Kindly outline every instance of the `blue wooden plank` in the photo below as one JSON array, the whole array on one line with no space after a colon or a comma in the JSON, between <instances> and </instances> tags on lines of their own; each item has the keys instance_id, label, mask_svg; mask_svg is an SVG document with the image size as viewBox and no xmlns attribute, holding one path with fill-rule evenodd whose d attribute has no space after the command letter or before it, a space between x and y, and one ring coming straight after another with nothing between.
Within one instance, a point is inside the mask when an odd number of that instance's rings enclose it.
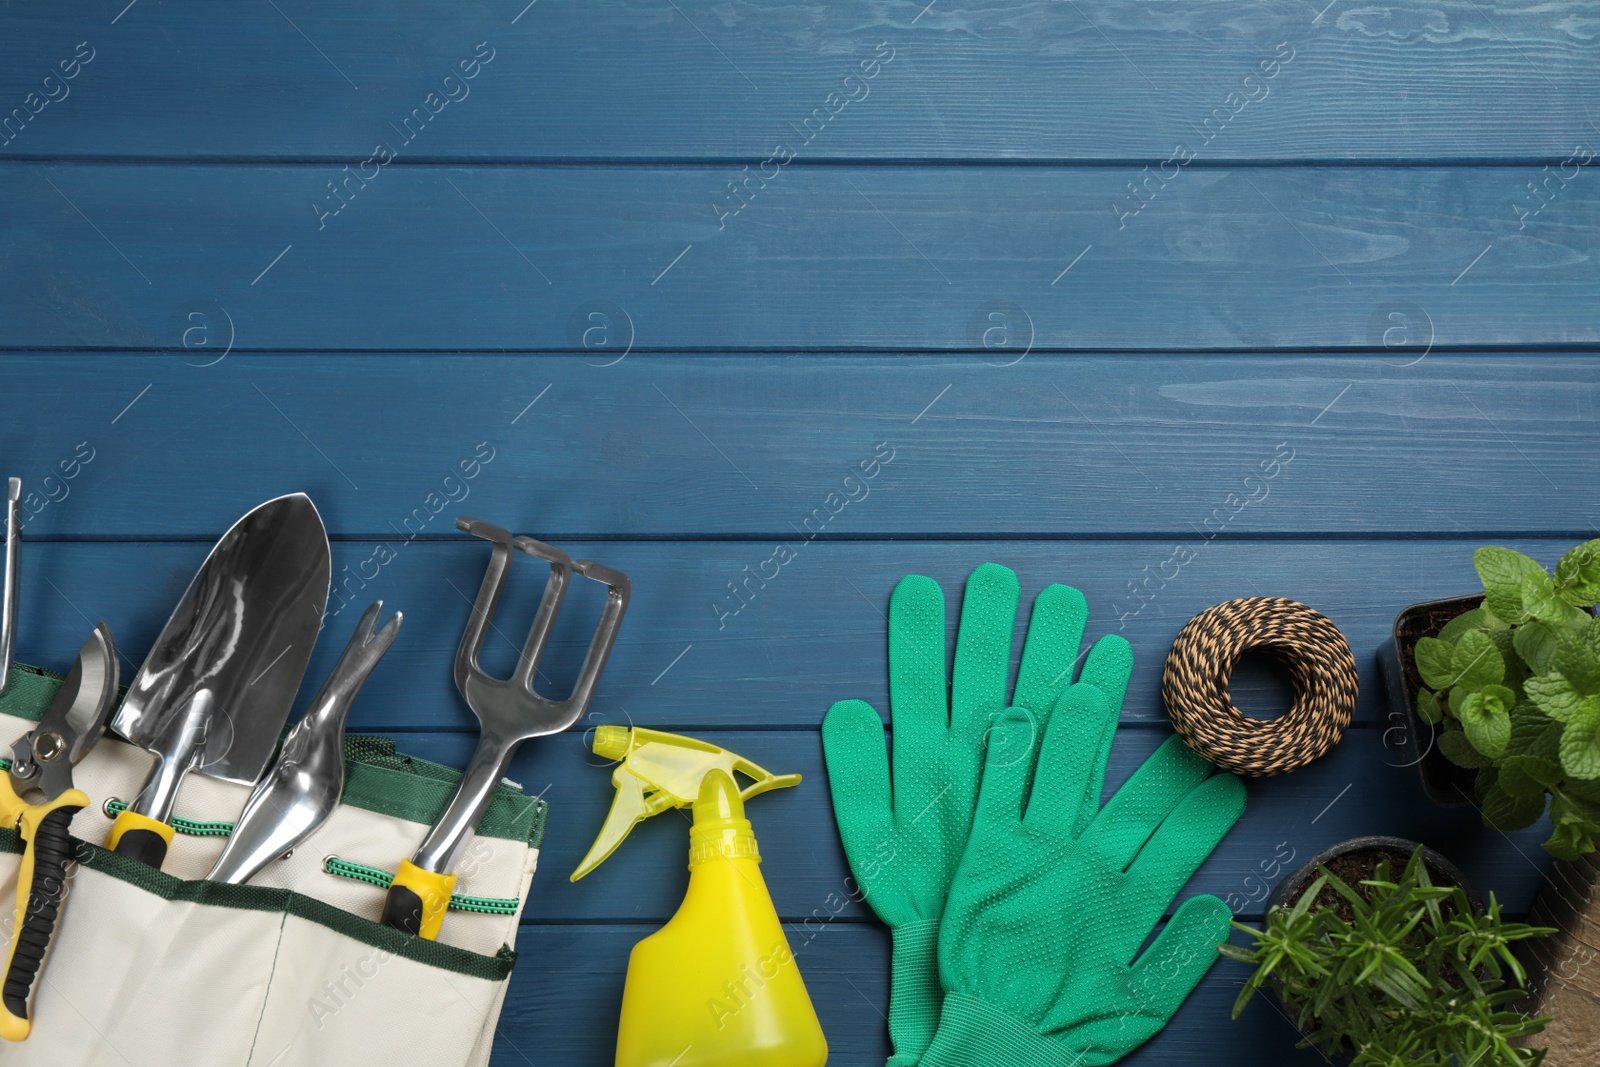
<instances>
[{"instance_id":1,"label":"blue wooden plank","mask_svg":"<svg viewBox=\"0 0 1600 1067\"><path fill-rule=\"evenodd\" d=\"M0 195L20 208L8 227L7 281L0 299L9 347L179 347L193 309L221 308L238 349L580 349L592 312L611 315L637 350L773 349L976 350L1003 332L1011 343L985 358L1001 364L1033 349L1379 348L1403 334L1444 347L1594 345L1600 332L1591 311L1600 278L1600 186L1574 164L1567 179L1536 167L1260 167L1177 171L1168 179L1087 167L794 167L778 184L753 184L726 204L727 167L450 167L392 164L370 182L327 165L0 164Z\"/></svg>"},{"instance_id":2,"label":"blue wooden plank","mask_svg":"<svg viewBox=\"0 0 1600 1067\"><path fill-rule=\"evenodd\" d=\"M893 585L908 572L929 574L945 588L952 640L962 585L973 566L990 559L1017 570L1024 597L1016 644L1020 650L1028 606L1041 587L1055 580L1080 586L1091 607L1089 636L1118 632L1131 641L1138 662L1124 713L1124 722L1165 722L1158 686L1162 663L1181 626L1202 609L1236 596L1279 595L1300 599L1329 615L1347 636L1363 674L1356 722L1389 726L1374 657L1404 605L1477 588L1470 555L1478 540L1409 540L1242 540L1212 544L1142 601L1127 589L1173 550L1160 540L818 542L718 626L727 581L769 551L761 542L562 543L631 575L635 595L595 702L595 720L688 730L731 727L814 728L832 701L855 696L886 709L886 608ZM403 631L352 711L353 728L373 731L466 730L473 724L450 683L450 664L488 555L480 545L436 542L407 546L365 586L334 598L327 630L307 674L318 679L330 668L362 609L375 597L408 615ZM25 544L17 655L24 662L63 668L95 619L104 618L118 637L130 677L207 551L205 543L117 543ZM558 626L545 669L550 693L559 694L575 672L598 609L598 587L578 582ZM539 595L536 563L517 567L485 656L491 667L508 672ZM1242 677L1234 692L1241 704L1264 712L1287 702L1269 676ZM341 542L334 545L335 573L352 573L375 554L366 542ZM1498 539L1551 564L1570 543ZM539 531L511 515L505 521L518 530Z\"/></svg>"},{"instance_id":3,"label":"blue wooden plank","mask_svg":"<svg viewBox=\"0 0 1600 1067\"><path fill-rule=\"evenodd\" d=\"M521 956L512 977L497 1033L493 1067L524 1067L528 1064L558 1063L572 1067L607 1067L614 1062L614 1044L628 952L645 931L637 926L524 926L516 946ZM805 943L806 931L791 927L790 941L829 1042L829 1067L879 1067L887 1056L888 938L882 930L839 922ZM1229 1022L1231 1006L1246 973L1243 966L1222 960L1213 968L1162 1032L1120 1063L1132 1067L1223 1062L1240 1067L1312 1067L1325 1062L1316 1052L1294 1050L1298 1035L1278 1010L1261 998L1252 1003L1237 1022Z\"/></svg>"},{"instance_id":4,"label":"blue wooden plank","mask_svg":"<svg viewBox=\"0 0 1600 1067\"><path fill-rule=\"evenodd\" d=\"M1589 502L1600 490L1597 357L1554 353L1444 355L1419 346L1376 355L1065 356L1034 353L1007 367L991 353L914 358L713 356L558 357L232 354L207 367L222 351L200 346L166 355L14 355L5 368L9 395L27 397L0 425L0 458L28 484L28 538L214 538L259 497L302 488L317 498L336 537L451 537L450 521L463 510L555 538L747 538L755 541L724 578L758 569L779 542L819 537L1151 537L1164 541L1209 536L1503 534L1590 536ZM1167 559L1171 544L1133 552L1114 589Z\"/></svg>"},{"instance_id":5,"label":"blue wooden plank","mask_svg":"<svg viewBox=\"0 0 1600 1067\"><path fill-rule=\"evenodd\" d=\"M1582 102L1597 92L1587 7L1576 0L1490 12L1469 0L1442 0L1425 8L1327 7L1308 0L1130 8L1110 0L942 5L903 2L862 7L846 18L804 3L634 4L408 2L375 14L360 3L282 3L219 11L198 1L144 0L127 12L50 7L6 11L0 41L0 99L7 109L55 97L0 140L0 153L23 157L319 158L355 163L386 139L411 160L719 158L757 163L784 142L803 159L1168 159L1176 144L1189 144L1209 159L1561 158L1573 141L1595 137ZM57 67L86 40L92 61L64 82ZM411 144L395 129L417 109L425 109Z\"/></svg>"}]
</instances>

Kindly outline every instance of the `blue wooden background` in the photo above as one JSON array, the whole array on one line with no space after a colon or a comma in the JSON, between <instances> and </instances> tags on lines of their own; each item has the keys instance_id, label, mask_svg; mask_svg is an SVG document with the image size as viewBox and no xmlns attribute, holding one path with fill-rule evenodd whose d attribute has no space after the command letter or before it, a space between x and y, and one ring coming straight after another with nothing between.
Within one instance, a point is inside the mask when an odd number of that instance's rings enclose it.
<instances>
[{"instance_id":1,"label":"blue wooden background","mask_svg":"<svg viewBox=\"0 0 1600 1067\"><path fill-rule=\"evenodd\" d=\"M846 893L816 729L831 700L860 695L886 707L884 610L897 577L914 570L942 581L954 616L964 575L990 558L1017 569L1027 599L1052 580L1083 588L1098 632L1125 633L1139 658L1109 781L1114 788L1168 731L1157 682L1170 640L1194 612L1235 595L1290 595L1323 610L1348 634L1364 672L1357 721L1333 754L1300 774L1249 784L1249 813L1194 880L1257 919L1278 858L1372 831L1426 838L1521 913L1545 869L1540 828L1506 836L1425 802L1380 695L1373 657L1399 607L1472 589L1471 548L1499 540L1547 561L1596 531L1600 178L1595 173L1599 21L1589 5L1220 0L1186 5L888 0L831 6L683 0L358 3L14 0L0 12L0 458L30 492L19 658L61 667L92 618L106 618L136 665L210 542L249 505L283 491L308 490L328 520L343 597L311 676L323 674L366 600L382 596L409 621L353 713L355 728L397 734L408 750L460 766L474 738L447 666L484 560L450 525L463 512L548 539L629 573L636 597L590 719L691 731L807 781L752 805L771 882L840 1067L875 1064L886 1054L887 936ZM684 886L682 823L656 819L583 884L565 881L610 803L608 777L576 732L527 747L512 773L553 805L543 866L529 899L494 1063L608 1064L628 947L670 914ZM1243 970L1219 964L1169 1027L1128 1063L1310 1063L1266 1004L1227 1019ZM555 685L571 675L599 600L578 597L550 662ZM1238 700L1263 714L1284 700L1281 678L1257 665L1238 679ZM501 629L520 634L537 586L521 571ZM794 560L733 592L784 544Z\"/></svg>"}]
</instances>

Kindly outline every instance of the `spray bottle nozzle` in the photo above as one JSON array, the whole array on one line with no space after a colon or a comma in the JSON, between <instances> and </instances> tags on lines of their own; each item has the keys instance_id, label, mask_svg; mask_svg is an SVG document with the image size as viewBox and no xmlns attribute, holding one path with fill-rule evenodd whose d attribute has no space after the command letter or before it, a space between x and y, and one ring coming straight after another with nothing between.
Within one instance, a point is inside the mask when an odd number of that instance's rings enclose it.
<instances>
[{"instance_id":1,"label":"spray bottle nozzle","mask_svg":"<svg viewBox=\"0 0 1600 1067\"><path fill-rule=\"evenodd\" d=\"M629 728L612 725L607 725L596 728L593 744L593 750L596 754L608 759L620 761L626 758L629 749L630 733Z\"/></svg>"},{"instance_id":2,"label":"spray bottle nozzle","mask_svg":"<svg viewBox=\"0 0 1600 1067\"><path fill-rule=\"evenodd\" d=\"M737 754L693 738L644 728L601 726L596 729L592 746L597 755L620 761L611 778L617 792L600 834L571 877L575 883L609 857L638 822L663 811L691 806L700 796L702 782L710 771L721 770L731 777L736 770L753 781L739 792L741 802L773 789L797 785L802 780L800 774L776 775Z\"/></svg>"}]
</instances>

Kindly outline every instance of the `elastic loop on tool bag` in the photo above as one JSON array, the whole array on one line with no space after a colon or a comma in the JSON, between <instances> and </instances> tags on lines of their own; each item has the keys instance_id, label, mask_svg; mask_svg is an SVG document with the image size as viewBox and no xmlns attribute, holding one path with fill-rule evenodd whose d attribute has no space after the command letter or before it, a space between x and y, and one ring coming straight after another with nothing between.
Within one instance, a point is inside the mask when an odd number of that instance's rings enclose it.
<instances>
[{"instance_id":1,"label":"elastic loop on tool bag","mask_svg":"<svg viewBox=\"0 0 1600 1067\"><path fill-rule=\"evenodd\" d=\"M203 822L174 817L170 821L171 827L179 833L194 836L228 837L234 829L236 823L225 821ZM109 798L101 807L107 817L114 819L128 808L128 804L116 798Z\"/></svg>"},{"instance_id":2,"label":"elastic loop on tool bag","mask_svg":"<svg viewBox=\"0 0 1600 1067\"><path fill-rule=\"evenodd\" d=\"M1358 693L1358 670L1346 639L1329 619L1303 604L1286 598L1252 597L1223 602L1196 615L1180 632L1168 656L1162 686L1163 697L1177 733L1195 751L1221 768L1246 776L1270 776L1295 770L1325 754L1337 742L1350 722ZM1253 648L1268 651L1285 663L1293 683L1294 699L1289 712L1265 722L1242 715L1230 698L1229 679L1242 653Z\"/></svg>"},{"instance_id":3,"label":"elastic loop on tool bag","mask_svg":"<svg viewBox=\"0 0 1600 1067\"><path fill-rule=\"evenodd\" d=\"M394 882L394 875L380 869L330 856L324 857L323 868L326 873L363 882L386 889ZM515 915L520 907L520 900L509 898L492 898L455 894L451 894L448 907L452 910L482 914L505 915Z\"/></svg>"}]
</instances>

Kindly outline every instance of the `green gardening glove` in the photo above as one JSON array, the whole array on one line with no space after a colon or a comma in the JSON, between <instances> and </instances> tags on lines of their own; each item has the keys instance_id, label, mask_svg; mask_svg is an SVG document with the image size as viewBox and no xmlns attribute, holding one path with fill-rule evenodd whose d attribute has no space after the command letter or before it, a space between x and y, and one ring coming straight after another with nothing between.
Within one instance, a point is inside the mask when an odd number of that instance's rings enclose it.
<instances>
[{"instance_id":1,"label":"green gardening glove","mask_svg":"<svg viewBox=\"0 0 1600 1067\"><path fill-rule=\"evenodd\" d=\"M1084 780L1095 775L1101 736L1119 714L1101 692L1080 683L1064 694L1045 731L1031 787L1028 772L1039 731L1027 709L1009 709L990 733L982 789L968 846L948 898L938 946L941 977L947 993L937 1034L921 1061L922 1067L1091 1067L1114 1063L1162 1029L1218 956L1217 945L1229 937L1230 912L1215 896L1197 896L1184 903L1145 952L1138 951L1179 891L1243 813L1246 793L1238 777L1220 773L1175 737L1168 738L1102 808Z\"/></svg>"},{"instance_id":2,"label":"green gardening glove","mask_svg":"<svg viewBox=\"0 0 1600 1067\"><path fill-rule=\"evenodd\" d=\"M926 577L911 575L897 585L889 609L889 683L894 739L892 776L881 719L869 704L851 700L834 704L823 721L822 736L835 812L846 854L865 900L893 932L889 1029L895 1050L890 1067L916 1065L933 1036L944 997L938 975L936 944L947 893L967 842L977 798L985 734L1005 708L1019 590L1015 573L991 562L976 569L967 582L957 640L953 682L947 682L945 604L937 583ZM1040 724L1071 682L1088 614L1083 596L1071 587L1051 585L1035 601L1014 695L1009 703L1026 708ZM1131 651L1123 638L1107 635L1089 650L1082 676L1105 692L1108 705L1119 708L1131 670ZM1114 712L1103 726L1098 765L1103 770L1116 720ZM1099 799L1099 778L1084 784Z\"/></svg>"}]
</instances>

